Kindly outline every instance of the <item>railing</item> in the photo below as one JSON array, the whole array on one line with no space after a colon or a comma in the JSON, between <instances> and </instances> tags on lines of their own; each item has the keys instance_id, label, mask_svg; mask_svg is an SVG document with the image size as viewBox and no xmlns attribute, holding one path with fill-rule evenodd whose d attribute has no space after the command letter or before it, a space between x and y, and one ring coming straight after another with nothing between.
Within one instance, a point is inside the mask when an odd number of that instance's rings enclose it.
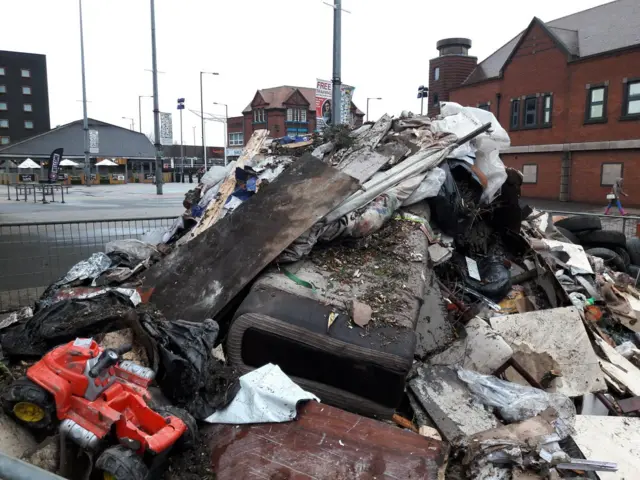
<instances>
[{"instance_id":1,"label":"railing","mask_svg":"<svg viewBox=\"0 0 640 480\"><path fill-rule=\"evenodd\" d=\"M159 217L142 219L125 219L40 223L0 224L0 312L14 309L32 304L48 286L62 276L76 263L87 258L92 254L104 250L107 243L117 239L139 238L150 231L166 228L172 224L176 217Z\"/></svg>"},{"instance_id":2,"label":"railing","mask_svg":"<svg viewBox=\"0 0 640 480\"><path fill-rule=\"evenodd\" d=\"M568 217L573 216L578 216L582 215L599 217L601 221L603 229L605 230L622 231L629 239L638 235L638 225L640 222L640 216L631 216L609 215L573 212L559 211L555 211L545 210L550 214L554 216L564 216Z\"/></svg>"}]
</instances>

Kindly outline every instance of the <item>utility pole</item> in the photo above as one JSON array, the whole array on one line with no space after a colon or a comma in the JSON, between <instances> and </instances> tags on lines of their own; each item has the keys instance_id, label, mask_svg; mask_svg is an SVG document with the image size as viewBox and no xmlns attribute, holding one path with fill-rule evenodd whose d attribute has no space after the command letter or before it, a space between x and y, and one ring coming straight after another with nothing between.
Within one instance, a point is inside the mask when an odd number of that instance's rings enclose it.
<instances>
[{"instance_id":1,"label":"utility pole","mask_svg":"<svg viewBox=\"0 0 640 480\"><path fill-rule=\"evenodd\" d=\"M227 156L228 134L228 105L223 103L213 102L214 105L220 105L225 107L225 115L224 134L225 138L224 143L224 165L227 166Z\"/></svg>"},{"instance_id":2,"label":"utility pole","mask_svg":"<svg viewBox=\"0 0 640 480\"><path fill-rule=\"evenodd\" d=\"M369 97L367 98L366 107L366 120L368 123L369 119L369 101L373 99L374 100L382 100L382 98L380 97Z\"/></svg>"},{"instance_id":3,"label":"utility pole","mask_svg":"<svg viewBox=\"0 0 640 480\"><path fill-rule=\"evenodd\" d=\"M154 106L154 132L155 154L155 171L157 195L163 195L162 163L162 147L160 141L160 124L159 111L158 88L158 78L157 65L156 44L155 11L155 0L150 0L151 18L152 53L153 98Z\"/></svg>"},{"instance_id":4,"label":"utility pole","mask_svg":"<svg viewBox=\"0 0 640 480\"><path fill-rule=\"evenodd\" d=\"M83 120L84 142L84 160L85 184L89 186L91 185L90 170L89 145L89 134L87 110L86 83L85 72L84 50L83 29L82 0L79 0L80 33L81 59L82 84L83 106Z\"/></svg>"},{"instance_id":5,"label":"utility pole","mask_svg":"<svg viewBox=\"0 0 640 480\"><path fill-rule=\"evenodd\" d=\"M180 136L181 168L181 181L183 181L184 173L184 155L183 132L183 114L185 98L180 98L176 101L178 102L177 108L180 113Z\"/></svg>"},{"instance_id":6,"label":"utility pole","mask_svg":"<svg viewBox=\"0 0 640 480\"><path fill-rule=\"evenodd\" d=\"M341 120L341 24L342 0L334 0L333 47L333 66L332 89L332 121L333 125L338 125L342 123Z\"/></svg>"},{"instance_id":7,"label":"utility pole","mask_svg":"<svg viewBox=\"0 0 640 480\"><path fill-rule=\"evenodd\" d=\"M194 126L192 127L193 131L193 144L195 148L196 142L196 126Z\"/></svg>"},{"instance_id":8,"label":"utility pole","mask_svg":"<svg viewBox=\"0 0 640 480\"><path fill-rule=\"evenodd\" d=\"M205 128L204 112L203 97L203 74L208 74L216 76L220 74L214 72L210 72L200 71L200 90L201 122L202 136L203 156L205 171L207 168L207 155L206 151Z\"/></svg>"}]
</instances>

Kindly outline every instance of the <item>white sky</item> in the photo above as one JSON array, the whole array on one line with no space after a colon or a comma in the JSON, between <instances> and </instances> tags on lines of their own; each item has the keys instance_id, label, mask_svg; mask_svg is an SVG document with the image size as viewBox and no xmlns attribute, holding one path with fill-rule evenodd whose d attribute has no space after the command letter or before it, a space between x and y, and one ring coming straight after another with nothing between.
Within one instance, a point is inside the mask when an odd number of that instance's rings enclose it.
<instances>
[{"instance_id":1,"label":"white sky","mask_svg":"<svg viewBox=\"0 0 640 480\"><path fill-rule=\"evenodd\" d=\"M167 72L159 75L160 110L177 113L175 99L185 96L187 108L200 109L199 74L200 70L219 72L220 77L204 76L204 111L224 115L224 107L211 105L213 101L229 104L229 116L239 115L258 89L282 85L315 87L316 78L330 79L332 75L332 9L320 0L156 0L156 23L158 70ZM533 2L506 0L343 0L343 7L352 14L343 13L342 81L356 87L354 101L364 111L367 97L383 97L381 101L370 101L370 116L373 120L386 112L397 114L404 109L419 110L417 87L428 82L428 61L437 55L436 42L444 37L470 37L474 45L469 53L482 60L525 28L534 16L547 21L608 2L603 0L537 0ZM151 60L150 6L149 0L83 0L88 109L90 117L127 127L131 124L121 117L133 117L138 130L138 95L152 95ZM47 54L51 123L52 127L82 118L78 0L1 0L0 49ZM196 127L196 143L200 143L200 119L186 109L183 117L185 144L193 144L192 127ZM223 145L223 125L210 122L207 127L207 145ZM143 98L143 133L153 132L152 100ZM174 139L180 140L178 117L174 114Z\"/></svg>"}]
</instances>

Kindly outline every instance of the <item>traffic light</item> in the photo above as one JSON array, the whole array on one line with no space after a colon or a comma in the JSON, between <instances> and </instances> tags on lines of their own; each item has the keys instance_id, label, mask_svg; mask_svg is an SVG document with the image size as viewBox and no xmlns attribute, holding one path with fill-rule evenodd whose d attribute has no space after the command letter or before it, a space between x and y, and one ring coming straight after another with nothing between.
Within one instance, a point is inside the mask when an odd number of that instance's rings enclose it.
<instances>
[{"instance_id":1,"label":"traffic light","mask_svg":"<svg viewBox=\"0 0 640 480\"><path fill-rule=\"evenodd\" d=\"M417 98L419 99L423 98L427 98L429 90L428 87L421 85L418 89L418 93Z\"/></svg>"}]
</instances>

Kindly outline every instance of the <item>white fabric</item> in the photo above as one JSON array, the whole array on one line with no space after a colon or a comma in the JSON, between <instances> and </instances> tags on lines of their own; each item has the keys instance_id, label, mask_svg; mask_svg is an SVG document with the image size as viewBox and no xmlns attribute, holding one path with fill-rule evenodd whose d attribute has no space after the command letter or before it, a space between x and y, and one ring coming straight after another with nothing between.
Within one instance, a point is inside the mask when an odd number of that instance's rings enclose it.
<instances>
[{"instance_id":1,"label":"white fabric","mask_svg":"<svg viewBox=\"0 0 640 480\"><path fill-rule=\"evenodd\" d=\"M296 384L276 365L269 363L258 369L248 373L240 377L240 390L230 404L225 408L214 413L204 421L211 423L236 424L268 423L277 423L289 421L297 418L297 403L304 400L320 400L314 395L305 391Z\"/></svg>"}]
</instances>

